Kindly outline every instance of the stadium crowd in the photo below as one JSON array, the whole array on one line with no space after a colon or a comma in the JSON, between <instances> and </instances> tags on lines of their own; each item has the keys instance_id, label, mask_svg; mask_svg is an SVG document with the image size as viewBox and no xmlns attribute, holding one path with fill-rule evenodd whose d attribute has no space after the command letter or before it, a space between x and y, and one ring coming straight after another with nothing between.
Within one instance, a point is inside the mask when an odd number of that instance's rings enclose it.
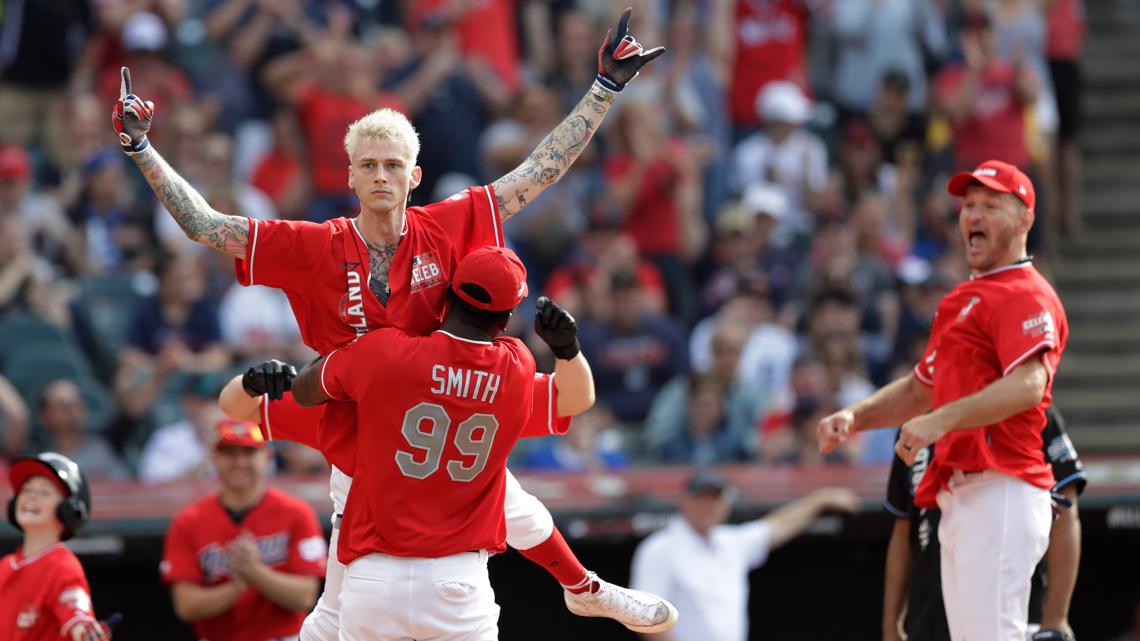
<instances>
[{"instance_id":1,"label":"stadium crowd","mask_svg":"<svg viewBox=\"0 0 1140 641\"><path fill-rule=\"evenodd\" d=\"M884 464L893 456L893 433L866 436L821 459L814 437L817 420L908 370L921 355L937 300L968 273L960 257L956 202L944 192L948 174L992 157L1014 162L1037 180L1040 206L1032 245L1046 270L1053 234L1080 230L1075 146L1082 19L1076 0L632 0L638 37L669 50L620 96L614 113L569 173L504 227L509 240L528 266L531 296L546 294L576 315L601 398L566 437L525 442L515 449L515 470L609 470L647 463L694 464L751 460L763 465ZM216 394L232 374L270 356L302 364L315 356L304 347L284 293L236 284L231 260L188 241L120 151L110 121L122 64L130 67L137 92L155 101L159 116L149 138L217 210L258 218L321 219L356 213L342 140L346 124L383 105L407 112L420 135L424 182L410 195L414 204L430 203L508 172L556 125L594 79L597 46L616 9L604 0L116 0L26 3L0 34L0 406L3 457L49 448L75 459L90 477L158 482L210 474L207 443L219 417ZM277 445L277 471L298 473L325 469L322 457L306 447ZM549 368L553 360L522 311L511 327Z\"/></svg>"}]
</instances>

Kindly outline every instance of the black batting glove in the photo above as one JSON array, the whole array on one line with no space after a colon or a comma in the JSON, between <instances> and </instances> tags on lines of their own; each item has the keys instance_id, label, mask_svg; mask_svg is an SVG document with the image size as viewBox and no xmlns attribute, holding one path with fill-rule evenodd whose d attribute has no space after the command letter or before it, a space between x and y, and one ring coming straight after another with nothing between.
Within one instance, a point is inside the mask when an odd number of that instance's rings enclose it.
<instances>
[{"instance_id":1,"label":"black batting glove","mask_svg":"<svg viewBox=\"0 0 1140 641\"><path fill-rule=\"evenodd\" d=\"M272 359L248 369L242 377L242 386L246 393L252 397L268 395L271 400L280 400L283 396L284 392L290 390L292 381L297 375L297 370L291 365L280 360Z\"/></svg>"},{"instance_id":2,"label":"black batting glove","mask_svg":"<svg viewBox=\"0 0 1140 641\"><path fill-rule=\"evenodd\" d=\"M576 357L580 351L576 321L569 313L545 296L537 298L534 326L536 334L549 346L555 357L561 360L570 360Z\"/></svg>"},{"instance_id":3,"label":"black batting glove","mask_svg":"<svg viewBox=\"0 0 1140 641\"><path fill-rule=\"evenodd\" d=\"M598 52L596 81L605 88L614 92L620 92L628 82L637 76L641 67L664 53L665 47L659 47L646 51L628 31L628 25L633 9L628 7L621 16L615 33L613 29L608 30L606 37Z\"/></svg>"}]
</instances>

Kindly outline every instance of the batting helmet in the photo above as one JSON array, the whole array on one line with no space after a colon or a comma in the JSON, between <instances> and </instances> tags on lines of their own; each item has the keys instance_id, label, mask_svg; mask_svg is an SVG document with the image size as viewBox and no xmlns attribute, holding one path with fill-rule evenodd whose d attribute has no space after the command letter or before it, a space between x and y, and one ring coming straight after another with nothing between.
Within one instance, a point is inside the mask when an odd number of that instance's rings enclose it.
<instances>
[{"instance_id":1,"label":"batting helmet","mask_svg":"<svg viewBox=\"0 0 1140 641\"><path fill-rule=\"evenodd\" d=\"M13 461L10 470L10 480L14 495L10 500L8 506L8 520L17 529L23 531L16 518L16 496L29 478L39 475L44 476L55 482L66 496L57 508L56 515L64 528L62 539L67 540L87 522L91 507L91 500L89 486L79 466L69 458L54 452L45 452L38 455L18 458Z\"/></svg>"}]
</instances>

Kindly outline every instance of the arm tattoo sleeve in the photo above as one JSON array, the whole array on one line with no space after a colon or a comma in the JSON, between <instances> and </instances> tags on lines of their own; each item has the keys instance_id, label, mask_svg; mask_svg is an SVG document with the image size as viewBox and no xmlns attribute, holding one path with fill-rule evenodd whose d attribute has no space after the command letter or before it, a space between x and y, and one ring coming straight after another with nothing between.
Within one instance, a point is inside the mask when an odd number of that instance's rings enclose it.
<instances>
[{"instance_id":1,"label":"arm tattoo sleeve","mask_svg":"<svg viewBox=\"0 0 1140 641\"><path fill-rule=\"evenodd\" d=\"M493 183L501 219L505 220L519 211L549 186L555 183L576 160L600 125L614 100L614 93L595 85L581 100L567 117L536 147L522 164Z\"/></svg>"},{"instance_id":2,"label":"arm tattoo sleeve","mask_svg":"<svg viewBox=\"0 0 1140 641\"><path fill-rule=\"evenodd\" d=\"M214 210L198 192L183 178L176 173L151 145L145 150L132 156L151 188L189 238L235 257L244 257L247 243L249 222L245 217L225 215Z\"/></svg>"}]
</instances>

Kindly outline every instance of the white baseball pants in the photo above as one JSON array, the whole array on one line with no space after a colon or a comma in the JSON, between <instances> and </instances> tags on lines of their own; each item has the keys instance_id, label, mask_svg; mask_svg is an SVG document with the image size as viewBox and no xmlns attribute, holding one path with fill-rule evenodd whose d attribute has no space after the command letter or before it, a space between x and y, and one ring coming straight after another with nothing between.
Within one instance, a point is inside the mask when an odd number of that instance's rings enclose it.
<instances>
[{"instance_id":1,"label":"white baseball pants","mask_svg":"<svg viewBox=\"0 0 1140 641\"><path fill-rule=\"evenodd\" d=\"M339 631L340 597L345 570L345 566L337 560L337 547L340 529L338 521L333 527L329 543L324 590L315 607L304 620L300 633L300 641L338 641Z\"/></svg>"},{"instance_id":2,"label":"white baseball pants","mask_svg":"<svg viewBox=\"0 0 1140 641\"><path fill-rule=\"evenodd\" d=\"M938 493L937 502L942 513L938 534L941 547L941 572L944 603L952 641L1023 641L1027 638L1030 583L1033 571L1047 549L1052 520L1049 492L1014 477L990 471L967 475L955 470L947 488Z\"/></svg>"},{"instance_id":3,"label":"white baseball pants","mask_svg":"<svg viewBox=\"0 0 1140 641\"><path fill-rule=\"evenodd\" d=\"M442 558L404 558L381 554L372 554L355 560L348 566L341 592L340 641L497 641L499 606L495 603L487 569L487 552L463 552Z\"/></svg>"}]
</instances>

